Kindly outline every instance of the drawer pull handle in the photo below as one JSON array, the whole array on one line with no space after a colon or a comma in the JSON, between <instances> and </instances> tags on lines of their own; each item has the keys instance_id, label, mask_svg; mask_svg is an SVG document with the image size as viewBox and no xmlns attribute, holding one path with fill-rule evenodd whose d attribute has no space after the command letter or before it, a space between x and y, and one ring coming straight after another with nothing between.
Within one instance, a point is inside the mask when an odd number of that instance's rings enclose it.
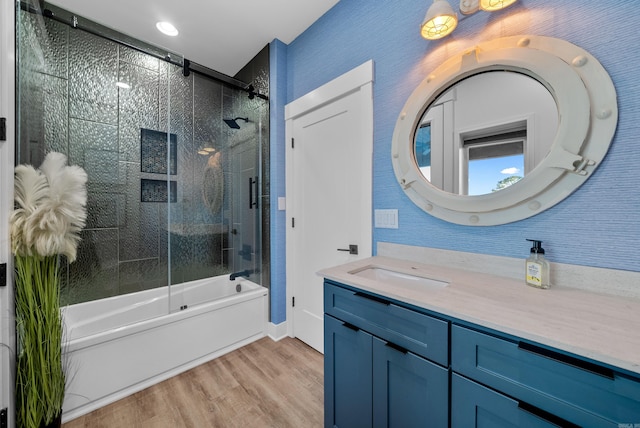
<instances>
[{"instance_id":1,"label":"drawer pull handle","mask_svg":"<svg viewBox=\"0 0 640 428\"><path fill-rule=\"evenodd\" d=\"M359 327L356 326L347 322L343 322L342 324L343 326L356 332L360 330Z\"/></svg>"},{"instance_id":2,"label":"drawer pull handle","mask_svg":"<svg viewBox=\"0 0 640 428\"><path fill-rule=\"evenodd\" d=\"M404 354L408 354L408 350L402 347L391 342L389 342L387 341L385 345L395 350Z\"/></svg>"},{"instance_id":3,"label":"drawer pull handle","mask_svg":"<svg viewBox=\"0 0 640 428\"><path fill-rule=\"evenodd\" d=\"M554 425L565 428L580 428L580 426L572 423L564 419L543 410L527 403L519 401L518 404L518 408L521 410L531 414Z\"/></svg>"},{"instance_id":4,"label":"drawer pull handle","mask_svg":"<svg viewBox=\"0 0 640 428\"><path fill-rule=\"evenodd\" d=\"M518 348L525 351L560 362L613 380L614 378L614 374L613 370L603 367L599 365L553 351L546 349L524 342L518 342Z\"/></svg>"},{"instance_id":5,"label":"drawer pull handle","mask_svg":"<svg viewBox=\"0 0 640 428\"><path fill-rule=\"evenodd\" d=\"M391 303L390 301L382 298L364 293L359 292L355 292L355 296L361 297L379 303L389 306Z\"/></svg>"}]
</instances>

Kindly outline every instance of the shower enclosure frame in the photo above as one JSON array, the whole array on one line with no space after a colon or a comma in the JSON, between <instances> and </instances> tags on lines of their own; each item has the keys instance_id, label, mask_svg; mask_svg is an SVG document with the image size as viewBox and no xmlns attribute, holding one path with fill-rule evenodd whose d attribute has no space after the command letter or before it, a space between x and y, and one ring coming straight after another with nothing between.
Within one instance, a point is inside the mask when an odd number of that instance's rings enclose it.
<instances>
[{"instance_id":1,"label":"shower enclosure frame","mask_svg":"<svg viewBox=\"0 0 640 428\"><path fill-rule=\"evenodd\" d=\"M0 140L0 334L0 418L8 426L13 426L15 422L15 399L14 395L16 343L15 338L15 318L13 282L13 265L9 235L9 218L13 205L13 170L15 155L16 120L15 101L15 2L3 1L0 5L0 116L3 120L4 132L3 139Z\"/></svg>"},{"instance_id":2,"label":"shower enclosure frame","mask_svg":"<svg viewBox=\"0 0 640 428\"><path fill-rule=\"evenodd\" d=\"M45 9L41 12L45 19L50 19L62 24L69 26L67 32L82 31L144 54L149 55L159 60L161 64L166 63L182 68L181 73L184 78L191 78L194 84L197 76L219 82L222 93L226 91L245 91L247 98L262 102L269 98L255 89L254 84L247 84L237 79L214 71L185 59L181 60L179 55L167 51L130 38L115 31L81 18L54 6L45 4ZM260 190L265 175L263 168L262 149L257 149L258 164L256 169L260 184L257 189L260 194L260 209L268 209L264 196ZM167 130L167 140L170 139L172 125L171 122L173 113L171 104L172 76L167 79L167 110L166 114ZM251 278L255 281L269 287L269 275L259 275L264 270L260 267L257 274ZM253 248L252 253L255 258L261 259L265 256L264 251L269 247L263 243L259 248ZM268 101L261 110L256 121L262 125L262 121L265 117L268 125ZM268 147L268 134L259 127L258 131L259 143ZM173 292L175 283L169 266L169 274L167 278L168 292ZM28 12L38 12L26 2L20 2L21 13ZM166 206L168 229L172 213L171 204L167 202ZM171 235L168 231L166 238L169 242L167 259L171 261ZM167 186L175 178L167 174ZM268 228L264 231L257 228L258 234L268 233ZM261 223L262 214L257 213L257 221ZM231 273L236 270L230 267ZM20 18L16 16L16 24ZM221 119L227 116L223 114ZM266 165L268 173L268 162Z\"/></svg>"}]
</instances>

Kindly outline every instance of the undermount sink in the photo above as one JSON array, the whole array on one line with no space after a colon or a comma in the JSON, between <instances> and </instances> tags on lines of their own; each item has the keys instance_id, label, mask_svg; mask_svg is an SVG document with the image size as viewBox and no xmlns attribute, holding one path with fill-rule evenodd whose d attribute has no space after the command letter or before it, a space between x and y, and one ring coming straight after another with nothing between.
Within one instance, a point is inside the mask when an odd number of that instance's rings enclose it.
<instances>
[{"instance_id":1,"label":"undermount sink","mask_svg":"<svg viewBox=\"0 0 640 428\"><path fill-rule=\"evenodd\" d=\"M348 273L365 278L379 281L390 282L405 286L435 288L442 288L448 286L450 282L443 280L430 278L422 275L417 275L405 273L377 266L369 266L364 268L358 269Z\"/></svg>"}]
</instances>

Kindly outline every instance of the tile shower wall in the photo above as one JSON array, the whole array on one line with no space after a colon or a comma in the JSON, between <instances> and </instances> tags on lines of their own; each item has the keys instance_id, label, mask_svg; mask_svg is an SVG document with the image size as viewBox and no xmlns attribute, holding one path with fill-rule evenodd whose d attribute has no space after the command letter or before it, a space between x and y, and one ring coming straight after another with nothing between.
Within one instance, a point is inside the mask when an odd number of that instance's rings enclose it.
<instances>
[{"instance_id":1,"label":"tile shower wall","mask_svg":"<svg viewBox=\"0 0 640 428\"><path fill-rule=\"evenodd\" d=\"M268 104L246 100L246 95L195 73L185 77L181 68L121 45L34 14L21 12L19 20L19 85L20 136L18 162L39 165L47 151L59 151L68 155L69 163L82 166L88 173L88 216L76 262L66 267L64 302L70 304L168 285L169 271L172 284L228 273L234 266L239 249L234 247L231 231L237 227L231 191L225 191L221 208L212 213L203 202L203 176L209 157L196 153L203 147L212 147L223 154L220 161L224 175L224 188L231 190L235 172L231 172L230 132L221 120L229 116L265 116L268 124ZM169 169L177 174L171 176L140 165L150 153L141 149L141 129L169 133L176 142L176 162ZM142 183L152 186L172 180L170 202L144 202ZM129 89L118 88L115 82L127 82ZM254 145L259 142L255 137L249 142ZM154 193L145 193L152 199Z\"/></svg>"}]
</instances>

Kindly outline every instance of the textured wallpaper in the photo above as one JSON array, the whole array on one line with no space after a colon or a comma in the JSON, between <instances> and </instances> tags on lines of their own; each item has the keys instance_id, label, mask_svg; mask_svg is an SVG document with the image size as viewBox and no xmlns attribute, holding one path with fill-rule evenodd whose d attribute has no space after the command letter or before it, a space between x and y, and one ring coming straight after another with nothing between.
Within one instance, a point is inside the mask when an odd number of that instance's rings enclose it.
<instances>
[{"instance_id":1,"label":"textured wallpaper","mask_svg":"<svg viewBox=\"0 0 640 428\"><path fill-rule=\"evenodd\" d=\"M287 103L295 99L370 59L374 61L375 71L374 94L374 209L399 209L399 229L374 229L374 243L379 241L513 257L527 258L529 246L525 238L542 240L549 259L556 262L636 271L640 270L640 254L637 249L640 238L640 168L640 150L637 137L640 125L640 87L636 65L640 62L640 33L631 17L640 13L640 3L632 0L605 2L598 0L521 0L509 9L493 14L482 12L462 19L453 35L438 41L426 41L419 36L419 27L429 3L421 0L341 0L338 4L287 47ZM519 34L533 34L562 38L587 50L600 61L612 77L618 96L619 120L617 131L606 158L588 181L574 193L553 208L528 219L505 225L485 227L472 227L450 224L430 216L414 205L397 185L390 158L391 138L399 112L414 88L440 63L454 54L487 40ZM605 18L616 25L603 25Z\"/></svg>"}]
</instances>

